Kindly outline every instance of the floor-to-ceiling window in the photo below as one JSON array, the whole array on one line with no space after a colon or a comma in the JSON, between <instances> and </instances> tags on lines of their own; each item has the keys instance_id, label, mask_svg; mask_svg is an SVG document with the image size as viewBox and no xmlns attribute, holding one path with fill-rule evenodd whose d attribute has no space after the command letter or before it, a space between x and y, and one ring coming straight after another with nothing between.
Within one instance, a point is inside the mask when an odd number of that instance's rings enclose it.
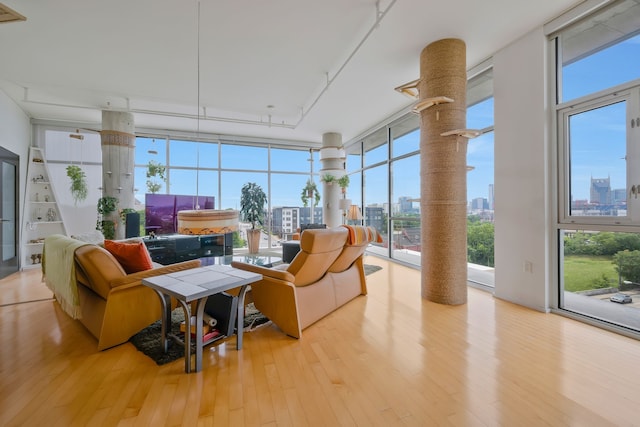
<instances>
[{"instance_id":1,"label":"floor-to-ceiling window","mask_svg":"<svg viewBox=\"0 0 640 427\"><path fill-rule=\"evenodd\" d=\"M347 147L347 169L351 179L349 194L352 199L359 197L350 189L357 188L361 180L363 200L355 199L354 203L363 208L365 225L374 225L384 235L384 244L369 248L370 252L386 256L409 264L420 265L421 239L420 184L420 122L418 114L408 113L364 137L349 143ZM494 208L493 87L493 74L490 65L483 64L469 81L467 87L467 128L480 130L481 135L468 143L468 173L467 177L468 215L468 246L469 280L490 286L494 285Z\"/></svg>"},{"instance_id":2,"label":"floor-to-ceiling window","mask_svg":"<svg viewBox=\"0 0 640 427\"><path fill-rule=\"evenodd\" d=\"M640 331L640 273L640 205L638 199L640 188L640 34L640 5L631 0L616 1L552 36L552 46L557 52L557 95L556 113L558 148L558 258L559 308L633 331Z\"/></svg>"},{"instance_id":3,"label":"floor-to-ceiling window","mask_svg":"<svg viewBox=\"0 0 640 427\"><path fill-rule=\"evenodd\" d=\"M467 232L467 253L469 265L468 280L473 282L492 287L494 286L494 203L495 199L494 184L494 109L493 86L493 73L490 67L470 79L467 85L468 89L467 128L480 130L480 136L469 141L467 152L467 189L468 209Z\"/></svg>"},{"instance_id":4,"label":"floor-to-ceiling window","mask_svg":"<svg viewBox=\"0 0 640 427\"><path fill-rule=\"evenodd\" d=\"M241 187L250 182L258 184L268 196L268 204L265 208L265 220L260 243L261 249L269 248L275 250L283 240L289 240L302 223L322 223L322 206L315 206L313 219L310 206L304 207L300 193L310 179L315 182L320 192L322 188L317 175L320 167L317 151L299 147L281 147L257 143L241 143L224 139L198 142L181 139L173 139L168 136L145 137L139 136L136 142L135 166L136 198L143 204L151 190L158 194L167 194L193 196L194 207L205 208L204 203L213 198L214 204L210 208L239 210ZM166 167L165 180L147 176L150 163ZM246 230L249 225L240 221L239 232L235 242L236 247L246 247Z\"/></svg>"},{"instance_id":5,"label":"floor-to-ceiling window","mask_svg":"<svg viewBox=\"0 0 640 427\"><path fill-rule=\"evenodd\" d=\"M420 195L420 162L419 147L420 143L419 116L410 114L390 124L390 134L391 146L390 161L391 191L390 198L391 202L390 241L391 257L405 262L414 263L418 261L421 250Z\"/></svg>"}]
</instances>

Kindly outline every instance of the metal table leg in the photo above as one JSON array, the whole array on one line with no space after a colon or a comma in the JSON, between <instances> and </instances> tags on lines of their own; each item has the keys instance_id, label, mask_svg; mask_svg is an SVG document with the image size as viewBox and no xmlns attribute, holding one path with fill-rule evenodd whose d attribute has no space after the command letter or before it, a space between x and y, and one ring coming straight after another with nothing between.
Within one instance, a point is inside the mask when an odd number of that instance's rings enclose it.
<instances>
[{"instance_id":1,"label":"metal table leg","mask_svg":"<svg viewBox=\"0 0 640 427\"><path fill-rule=\"evenodd\" d=\"M236 333L237 337L237 344L236 346L237 350L242 349L243 341L244 319L244 311L245 309L244 304L245 296L248 285L243 285L240 289L238 296L237 315L236 317L237 321L237 329Z\"/></svg>"},{"instance_id":2,"label":"metal table leg","mask_svg":"<svg viewBox=\"0 0 640 427\"><path fill-rule=\"evenodd\" d=\"M185 372L190 374L191 370L191 335L190 330L191 326L190 324L191 316L191 312L190 305L182 300L178 300L183 309L185 320L184 346L185 358ZM197 365L197 359L196 362Z\"/></svg>"},{"instance_id":3,"label":"metal table leg","mask_svg":"<svg viewBox=\"0 0 640 427\"><path fill-rule=\"evenodd\" d=\"M154 290L159 297L161 305L161 341L162 347L164 352L167 353L168 349L168 334L171 328L171 297L159 291L154 289Z\"/></svg>"}]
</instances>

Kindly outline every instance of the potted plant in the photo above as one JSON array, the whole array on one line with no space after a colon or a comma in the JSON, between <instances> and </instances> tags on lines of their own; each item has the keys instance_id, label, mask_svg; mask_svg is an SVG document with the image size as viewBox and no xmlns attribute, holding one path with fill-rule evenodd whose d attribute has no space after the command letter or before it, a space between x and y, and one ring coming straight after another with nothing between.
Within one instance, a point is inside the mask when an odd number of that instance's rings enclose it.
<instances>
[{"instance_id":1,"label":"potted plant","mask_svg":"<svg viewBox=\"0 0 640 427\"><path fill-rule=\"evenodd\" d=\"M71 180L71 184L70 188L71 194L74 199L74 204L77 205L77 202L85 200L88 194L88 189L86 179L86 174L79 166L75 165L71 165L66 168L67 175Z\"/></svg>"},{"instance_id":2,"label":"potted plant","mask_svg":"<svg viewBox=\"0 0 640 427\"><path fill-rule=\"evenodd\" d=\"M341 187L343 195L345 192L346 194L346 189L349 185L350 181L350 179L348 175L344 175L338 179L337 182L340 187Z\"/></svg>"},{"instance_id":3,"label":"potted plant","mask_svg":"<svg viewBox=\"0 0 640 427\"><path fill-rule=\"evenodd\" d=\"M328 173L321 177L321 181L326 183L329 185L333 185L333 183L337 181L336 177L335 176Z\"/></svg>"},{"instance_id":4,"label":"potted plant","mask_svg":"<svg viewBox=\"0 0 640 427\"><path fill-rule=\"evenodd\" d=\"M153 160L150 160L147 166L147 170L146 175L147 179L146 183L148 192L154 194L158 192L162 188L162 183L166 182L166 166L163 165ZM158 178L161 182L157 182Z\"/></svg>"},{"instance_id":5,"label":"potted plant","mask_svg":"<svg viewBox=\"0 0 640 427\"><path fill-rule=\"evenodd\" d=\"M256 225L262 226L264 222L264 207L267 201L267 196L258 184L249 182L244 185L241 190L240 211L240 216L242 221L251 223L251 229L247 230L247 236L249 253L254 254L259 252L259 246L261 229L256 227Z\"/></svg>"}]
</instances>

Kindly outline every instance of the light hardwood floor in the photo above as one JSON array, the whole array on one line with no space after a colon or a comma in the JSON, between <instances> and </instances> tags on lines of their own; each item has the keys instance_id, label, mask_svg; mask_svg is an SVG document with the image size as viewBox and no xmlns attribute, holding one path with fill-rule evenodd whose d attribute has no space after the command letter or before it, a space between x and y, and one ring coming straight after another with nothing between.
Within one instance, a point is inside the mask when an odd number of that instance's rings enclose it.
<instances>
[{"instance_id":1,"label":"light hardwood floor","mask_svg":"<svg viewBox=\"0 0 640 427\"><path fill-rule=\"evenodd\" d=\"M389 426L393 425L510 426L615 426L640 425L640 342L556 315L537 312L493 298L490 294L470 287L468 305L447 307L420 299L420 272L370 256L365 261L384 268L368 277L369 295L357 299L303 331L302 340L290 339L271 324L244 335L244 350L235 351L235 338L205 351L202 373L185 374L183 360L159 367L128 343L99 353L95 339L80 324L64 314L40 280L39 270L21 273L0 281L0 426L144 425L287 426ZM40 301L13 304L31 299Z\"/></svg>"}]
</instances>

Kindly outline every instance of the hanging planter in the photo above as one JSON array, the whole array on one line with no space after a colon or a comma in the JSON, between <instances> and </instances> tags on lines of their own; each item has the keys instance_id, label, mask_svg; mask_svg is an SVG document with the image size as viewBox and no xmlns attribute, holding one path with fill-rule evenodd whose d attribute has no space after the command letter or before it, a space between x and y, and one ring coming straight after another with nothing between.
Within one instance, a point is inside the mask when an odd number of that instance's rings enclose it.
<instances>
[{"instance_id":1,"label":"hanging planter","mask_svg":"<svg viewBox=\"0 0 640 427\"><path fill-rule=\"evenodd\" d=\"M67 175L71 180L70 191L76 205L77 205L78 201L82 201L86 199L88 194L88 188L86 180L86 174L79 166L75 165L71 165L66 168Z\"/></svg>"},{"instance_id":2,"label":"hanging planter","mask_svg":"<svg viewBox=\"0 0 640 427\"><path fill-rule=\"evenodd\" d=\"M301 196L301 200L303 203L303 207L307 207L310 199L315 201L314 205L318 204L320 200L320 195L317 188L316 184L310 179L306 182L306 186L302 189Z\"/></svg>"},{"instance_id":3,"label":"hanging planter","mask_svg":"<svg viewBox=\"0 0 640 427\"><path fill-rule=\"evenodd\" d=\"M167 167L153 160L150 160L147 166L147 170L146 175L147 179L146 183L148 192L154 194L158 192L162 188L162 183L166 182L166 178L165 173ZM157 182L159 178L161 182Z\"/></svg>"}]
</instances>

